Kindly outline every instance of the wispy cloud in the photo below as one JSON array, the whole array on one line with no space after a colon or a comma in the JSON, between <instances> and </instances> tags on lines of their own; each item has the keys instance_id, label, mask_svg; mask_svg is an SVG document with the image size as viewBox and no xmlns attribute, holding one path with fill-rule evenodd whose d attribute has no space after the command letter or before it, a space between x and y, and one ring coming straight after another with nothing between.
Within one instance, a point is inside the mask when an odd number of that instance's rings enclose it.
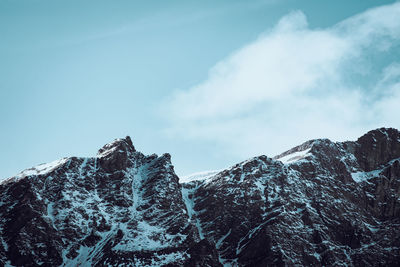
<instances>
[{"instance_id":1,"label":"wispy cloud","mask_svg":"<svg viewBox=\"0 0 400 267\"><path fill-rule=\"evenodd\" d=\"M94 29L79 36L78 36L55 44L61 46L78 45L90 42L126 35L133 35L152 30L165 30L174 27L178 27L199 21L203 21L214 17L218 17L227 13L243 12L243 10L247 10L256 9L264 6L273 5L278 1L275 0L256 0L251 2L245 1L223 3L219 5L212 4L211 6L203 5L199 5L197 8L181 6L186 12L182 12L182 10L173 6L166 9L156 10L152 10L151 13L145 16L136 18L134 15L130 21L114 25L109 25L109 27L105 29L101 27L98 30Z\"/></svg>"},{"instance_id":2,"label":"wispy cloud","mask_svg":"<svg viewBox=\"0 0 400 267\"><path fill-rule=\"evenodd\" d=\"M399 48L400 34L400 3L374 8L325 29L310 29L305 15L300 11L293 12L282 18L274 28L262 34L259 38L218 63L211 69L207 80L189 89L176 92L165 107L170 124L168 133L193 139L214 141L227 146L229 153L236 153L241 156L250 156L258 154L268 154L272 155L309 138L326 137L334 139L353 138L370 128L381 126L389 126L400 127L400 118L396 114L400 101L400 64L391 61L390 52Z\"/></svg>"}]
</instances>

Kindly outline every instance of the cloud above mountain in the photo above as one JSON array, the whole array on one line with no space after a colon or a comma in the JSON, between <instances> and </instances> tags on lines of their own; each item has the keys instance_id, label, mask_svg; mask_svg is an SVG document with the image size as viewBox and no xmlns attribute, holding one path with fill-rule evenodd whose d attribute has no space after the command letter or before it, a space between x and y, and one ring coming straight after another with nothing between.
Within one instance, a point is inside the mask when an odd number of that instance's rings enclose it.
<instances>
[{"instance_id":1,"label":"cloud above mountain","mask_svg":"<svg viewBox=\"0 0 400 267\"><path fill-rule=\"evenodd\" d=\"M300 11L294 11L284 17L272 28L261 34L258 39L235 52L212 67L206 80L191 88L175 92L167 102L163 110L169 122L168 133L174 136L215 142L226 147L228 152L245 157L260 154L267 154L271 156L310 138L327 137L336 140L354 138L369 129L382 126L390 126L400 128L400 118L397 114L400 101L400 62L395 62L399 57L393 56L400 47L400 2L386 6L376 7L342 21L331 27L322 29L314 29L309 26L305 14Z\"/></svg>"}]
</instances>

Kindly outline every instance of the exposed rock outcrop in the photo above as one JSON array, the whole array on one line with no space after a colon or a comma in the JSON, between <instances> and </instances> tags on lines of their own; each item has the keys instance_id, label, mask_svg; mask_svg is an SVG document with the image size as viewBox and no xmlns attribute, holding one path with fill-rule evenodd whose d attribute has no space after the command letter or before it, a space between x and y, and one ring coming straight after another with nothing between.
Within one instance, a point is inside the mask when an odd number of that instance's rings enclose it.
<instances>
[{"instance_id":1,"label":"exposed rock outcrop","mask_svg":"<svg viewBox=\"0 0 400 267\"><path fill-rule=\"evenodd\" d=\"M130 138L118 139L100 149L97 157L87 158L70 157L32 168L0 183L0 264L17 266L77 266L81 264L96 266L291 266L398 266L400 259L400 131L382 128L367 133L354 142L333 142L327 139L311 140L273 158L261 155L214 174L206 175L204 179L181 184L172 167L170 154L146 156L135 150Z\"/></svg>"},{"instance_id":2,"label":"exposed rock outcrop","mask_svg":"<svg viewBox=\"0 0 400 267\"><path fill-rule=\"evenodd\" d=\"M206 257L199 257L203 248L197 229L189 222L186 208L181 196L181 186L175 173L168 154L146 156L135 150L129 137L122 139L118 139L100 149L96 158L68 158L54 163L46 168L38 167L21 173L16 177L3 181L0 185L1 240L0 247L0 258L3 264L19 266L74 266L83 265L98 266L111 265L115 266L136 264L141 266L150 265L182 265L188 262L219 266L216 248L209 245Z\"/></svg>"}]
</instances>

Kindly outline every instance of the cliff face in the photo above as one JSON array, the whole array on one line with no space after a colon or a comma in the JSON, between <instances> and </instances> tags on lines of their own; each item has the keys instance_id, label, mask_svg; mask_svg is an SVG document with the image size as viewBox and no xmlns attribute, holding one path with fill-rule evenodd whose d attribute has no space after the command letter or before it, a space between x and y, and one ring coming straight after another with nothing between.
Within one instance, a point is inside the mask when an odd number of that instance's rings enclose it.
<instances>
[{"instance_id":1,"label":"cliff face","mask_svg":"<svg viewBox=\"0 0 400 267\"><path fill-rule=\"evenodd\" d=\"M371 266L396 266L400 260L400 192L399 157L400 132L393 129L379 129L368 133L355 142L334 143L326 139L309 141L272 159L264 156L254 158L236 165L205 181L183 185L190 190L198 220L205 237L215 243L224 263L231 265L257 266L274 265L307 265L324 266L328 265Z\"/></svg>"},{"instance_id":2,"label":"cliff face","mask_svg":"<svg viewBox=\"0 0 400 267\"><path fill-rule=\"evenodd\" d=\"M98 155L92 158L67 158L27 170L12 178L2 181L0 185L0 209L1 219L0 262L7 265L24 266L130 265L149 266L280 266L304 265L397 266L400 261L400 131L383 128L369 132L354 142L335 143L326 139L312 140L273 158L259 156L202 179L181 184L173 169L169 154L146 156L135 150L129 137L116 140L100 149Z\"/></svg>"},{"instance_id":3,"label":"cliff face","mask_svg":"<svg viewBox=\"0 0 400 267\"><path fill-rule=\"evenodd\" d=\"M4 263L20 266L31 266L42 265L51 266L66 265L71 266L86 265L120 265L132 263L143 265L183 264L205 250L205 259L200 259L213 265L219 265L216 250L206 242L201 243L196 229L189 221L181 195L181 187L175 174L168 154L145 156L135 150L129 137L104 145L95 158L68 158L23 172L17 176L0 183L2 244L0 252L1 258Z\"/></svg>"}]
</instances>

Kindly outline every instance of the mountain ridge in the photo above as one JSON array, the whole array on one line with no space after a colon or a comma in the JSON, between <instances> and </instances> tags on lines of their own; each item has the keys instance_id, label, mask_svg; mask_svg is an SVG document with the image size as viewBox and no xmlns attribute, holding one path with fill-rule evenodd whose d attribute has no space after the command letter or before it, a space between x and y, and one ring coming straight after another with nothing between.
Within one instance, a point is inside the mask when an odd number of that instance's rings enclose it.
<instances>
[{"instance_id":1,"label":"mountain ridge","mask_svg":"<svg viewBox=\"0 0 400 267\"><path fill-rule=\"evenodd\" d=\"M147 156L136 150L130 137L115 140L103 146L95 157L84 158L72 157L28 169L15 176L0 182L0 210L1 218L0 263L11 266L72 266L82 264L97 266L139 265L144 266L270 266L305 265L396 266L400 259L400 132L392 128L381 128L367 132L355 141L333 142L328 139L310 140L272 158L263 155L249 159L224 170L206 175L206 179L180 183L172 165L170 154Z\"/></svg>"}]
</instances>

